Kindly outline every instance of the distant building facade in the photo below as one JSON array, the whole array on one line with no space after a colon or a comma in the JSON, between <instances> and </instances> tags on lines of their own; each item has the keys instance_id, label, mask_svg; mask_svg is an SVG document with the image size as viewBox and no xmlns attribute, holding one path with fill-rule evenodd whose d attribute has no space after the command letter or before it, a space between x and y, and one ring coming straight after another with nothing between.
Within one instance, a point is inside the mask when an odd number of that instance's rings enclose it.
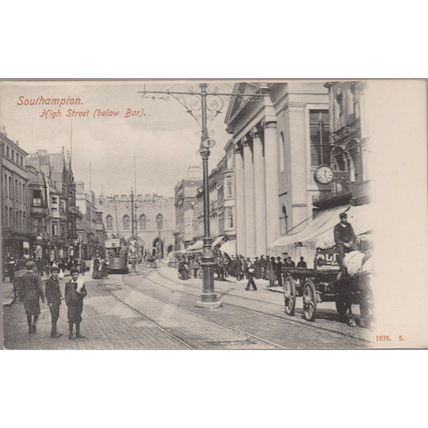
<instances>
[{"instance_id":1,"label":"distant building facade","mask_svg":"<svg viewBox=\"0 0 428 428\"><path fill-rule=\"evenodd\" d=\"M33 214L32 223L33 230L37 232L37 240L34 251L38 255L42 254L52 261L56 259L71 256L77 256L79 252L79 245L77 233L77 221L82 216L76 204L76 188L72 169L70 152L66 157L64 149L59 153L49 153L45 150L39 150L35 153L30 154L25 161L29 171L37 171L37 178L29 195Z\"/></svg>"},{"instance_id":2,"label":"distant building facade","mask_svg":"<svg viewBox=\"0 0 428 428\"><path fill-rule=\"evenodd\" d=\"M82 215L77 221L77 232L79 244L79 254L85 259L90 259L98 250L98 253L103 253L104 249L104 244L106 237L106 232L103 225L102 212L97 209L95 192L85 189L84 182L76 182L76 203Z\"/></svg>"},{"instance_id":3,"label":"distant building facade","mask_svg":"<svg viewBox=\"0 0 428 428\"><path fill-rule=\"evenodd\" d=\"M30 254L30 248L33 244L36 236L32 229L30 221L30 205L28 197L28 192L29 174L25 166L25 159L27 152L20 147L17 142L12 141L7 135L4 129L0 132L1 158L1 170L2 192L1 203L3 242L3 257L10 255L17 257L22 257ZM32 178L36 180L33 174Z\"/></svg>"},{"instance_id":4,"label":"distant building facade","mask_svg":"<svg viewBox=\"0 0 428 428\"><path fill-rule=\"evenodd\" d=\"M174 197L164 197L154 194L141 194L135 195L134 202L134 212L132 211L131 195L124 194L120 195L100 196L98 200L98 208L102 215L102 222L105 226L106 233L108 238L117 237L121 237L126 240L130 241L132 237L132 220L134 223L135 233L138 238L139 251L142 253L146 250L151 251L155 248L158 255L162 258L166 256L168 252L174 249L175 216ZM132 219L132 214L134 214L134 219Z\"/></svg>"},{"instance_id":5,"label":"distant building facade","mask_svg":"<svg viewBox=\"0 0 428 428\"><path fill-rule=\"evenodd\" d=\"M192 243L195 236L194 224L195 222L195 207L197 203L197 189L202 183L200 167L190 167L188 170L188 178L178 182L175 187L175 215L174 250L182 250Z\"/></svg>"}]
</instances>

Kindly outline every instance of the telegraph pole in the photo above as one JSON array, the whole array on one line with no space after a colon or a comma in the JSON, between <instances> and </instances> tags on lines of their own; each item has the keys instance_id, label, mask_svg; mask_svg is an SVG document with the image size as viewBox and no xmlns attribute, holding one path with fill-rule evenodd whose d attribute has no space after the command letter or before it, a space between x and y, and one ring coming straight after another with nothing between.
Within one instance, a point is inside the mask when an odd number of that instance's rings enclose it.
<instances>
[{"instance_id":1,"label":"telegraph pole","mask_svg":"<svg viewBox=\"0 0 428 428\"><path fill-rule=\"evenodd\" d=\"M134 195L132 187L131 189L131 233L132 235L131 240L132 244L131 249L131 260L132 270L135 275L136 272L136 264L135 243L135 238L134 217Z\"/></svg>"},{"instance_id":2,"label":"telegraph pole","mask_svg":"<svg viewBox=\"0 0 428 428\"><path fill-rule=\"evenodd\" d=\"M135 237L134 222L134 195L132 187L131 189L131 229L132 239L136 238Z\"/></svg>"},{"instance_id":3,"label":"telegraph pole","mask_svg":"<svg viewBox=\"0 0 428 428\"><path fill-rule=\"evenodd\" d=\"M139 248L138 239L138 227L137 210L138 206L137 204L138 199L136 173L136 162L135 151L133 156L134 166L134 186L136 199L135 206L135 237L136 243L137 263L138 263L140 257L139 256L139 252L140 252Z\"/></svg>"}]
</instances>

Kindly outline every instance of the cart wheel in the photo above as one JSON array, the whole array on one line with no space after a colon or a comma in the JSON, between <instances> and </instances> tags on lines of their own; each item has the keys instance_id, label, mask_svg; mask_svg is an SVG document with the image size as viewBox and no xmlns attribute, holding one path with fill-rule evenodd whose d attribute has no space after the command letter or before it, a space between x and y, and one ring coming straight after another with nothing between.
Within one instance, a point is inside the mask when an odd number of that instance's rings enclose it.
<instances>
[{"instance_id":1,"label":"cart wheel","mask_svg":"<svg viewBox=\"0 0 428 428\"><path fill-rule=\"evenodd\" d=\"M315 317L317 305L316 300L316 292L314 284L311 279L307 279L304 285L303 292L303 314L305 319L309 321L313 321Z\"/></svg>"},{"instance_id":2,"label":"cart wheel","mask_svg":"<svg viewBox=\"0 0 428 428\"><path fill-rule=\"evenodd\" d=\"M296 298L296 286L294 278L289 275L287 275L284 280L284 297L285 311L288 315L292 316L295 314Z\"/></svg>"}]
</instances>

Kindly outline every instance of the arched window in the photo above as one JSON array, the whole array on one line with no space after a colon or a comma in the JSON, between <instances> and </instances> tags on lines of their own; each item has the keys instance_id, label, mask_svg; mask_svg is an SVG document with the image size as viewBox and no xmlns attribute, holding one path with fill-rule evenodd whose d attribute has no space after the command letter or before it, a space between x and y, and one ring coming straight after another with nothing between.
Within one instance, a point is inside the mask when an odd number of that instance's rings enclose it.
<instances>
[{"instance_id":1,"label":"arched window","mask_svg":"<svg viewBox=\"0 0 428 428\"><path fill-rule=\"evenodd\" d=\"M156 222L157 230L161 230L163 227L163 216L160 212L156 217Z\"/></svg>"},{"instance_id":2,"label":"arched window","mask_svg":"<svg viewBox=\"0 0 428 428\"><path fill-rule=\"evenodd\" d=\"M112 230L113 228L113 219L111 215L107 215L106 220L106 226L107 230Z\"/></svg>"},{"instance_id":3,"label":"arched window","mask_svg":"<svg viewBox=\"0 0 428 428\"><path fill-rule=\"evenodd\" d=\"M350 183L355 181L355 171L354 162L351 156L348 151L343 150L341 147L337 147L332 154L332 167L334 171L346 172L349 178Z\"/></svg>"},{"instance_id":4,"label":"arched window","mask_svg":"<svg viewBox=\"0 0 428 428\"><path fill-rule=\"evenodd\" d=\"M139 226L140 230L146 230L147 224L147 219L145 214L141 214L139 218Z\"/></svg>"},{"instance_id":5,"label":"arched window","mask_svg":"<svg viewBox=\"0 0 428 428\"><path fill-rule=\"evenodd\" d=\"M279 157L279 160L280 172L283 172L285 168L285 141L283 132L281 132L280 137Z\"/></svg>"},{"instance_id":6,"label":"arched window","mask_svg":"<svg viewBox=\"0 0 428 428\"><path fill-rule=\"evenodd\" d=\"M130 228L130 217L128 215L124 215L122 219L123 225L123 229L125 230L129 230Z\"/></svg>"}]
</instances>

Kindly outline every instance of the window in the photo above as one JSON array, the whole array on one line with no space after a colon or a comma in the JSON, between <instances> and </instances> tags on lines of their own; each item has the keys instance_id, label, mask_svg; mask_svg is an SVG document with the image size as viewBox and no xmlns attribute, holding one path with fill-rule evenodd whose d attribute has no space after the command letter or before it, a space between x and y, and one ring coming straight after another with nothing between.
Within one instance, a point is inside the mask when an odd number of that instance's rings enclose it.
<instances>
[{"instance_id":1,"label":"window","mask_svg":"<svg viewBox=\"0 0 428 428\"><path fill-rule=\"evenodd\" d=\"M330 163L329 127L329 118L327 110L310 110L309 114L310 128L310 142L311 164L312 167L316 167L323 164L329 165Z\"/></svg>"},{"instance_id":2,"label":"window","mask_svg":"<svg viewBox=\"0 0 428 428\"><path fill-rule=\"evenodd\" d=\"M233 212L233 208L231 207L226 207L226 227L229 228L233 228L234 226Z\"/></svg>"},{"instance_id":3,"label":"window","mask_svg":"<svg viewBox=\"0 0 428 428\"><path fill-rule=\"evenodd\" d=\"M3 221L4 226L5 225L6 226L10 225L8 223L8 207L5 207L5 213Z\"/></svg>"},{"instance_id":4,"label":"window","mask_svg":"<svg viewBox=\"0 0 428 428\"><path fill-rule=\"evenodd\" d=\"M13 227L13 211L11 207L9 209L9 226Z\"/></svg>"},{"instance_id":5,"label":"window","mask_svg":"<svg viewBox=\"0 0 428 428\"><path fill-rule=\"evenodd\" d=\"M285 166L285 143L284 136L283 132L281 132L280 137L279 157L279 160L280 172L284 172Z\"/></svg>"},{"instance_id":6,"label":"window","mask_svg":"<svg viewBox=\"0 0 428 428\"><path fill-rule=\"evenodd\" d=\"M227 176L226 179L226 196L228 197L232 197L233 195L233 185L232 178L231 176Z\"/></svg>"},{"instance_id":7,"label":"window","mask_svg":"<svg viewBox=\"0 0 428 428\"><path fill-rule=\"evenodd\" d=\"M348 151L344 150L340 147L337 147L333 153L333 158L332 162L333 162L332 168L334 171L343 172L350 182L355 182L357 178L356 170L355 169L354 162L352 157Z\"/></svg>"},{"instance_id":8,"label":"window","mask_svg":"<svg viewBox=\"0 0 428 428\"><path fill-rule=\"evenodd\" d=\"M13 178L9 177L9 198L12 199L13 199L13 184L12 179Z\"/></svg>"},{"instance_id":9,"label":"window","mask_svg":"<svg viewBox=\"0 0 428 428\"><path fill-rule=\"evenodd\" d=\"M145 215L143 214L141 214L139 218L139 226L140 230L145 230L147 226L147 219Z\"/></svg>"},{"instance_id":10,"label":"window","mask_svg":"<svg viewBox=\"0 0 428 428\"><path fill-rule=\"evenodd\" d=\"M163 228L163 216L160 212L156 217L156 221L157 229L160 230Z\"/></svg>"},{"instance_id":11,"label":"window","mask_svg":"<svg viewBox=\"0 0 428 428\"><path fill-rule=\"evenodd\" d=\"M6 157L9 158L10 156L9 146L6 146Z\"/></svg>"},{"instance_id":12,"label":"window","mask_svg":"<svg viewBox=\"0 0 428 428\"><path fill-rule=\"evenodd\" d=\"M18 196L19 198L18 192L19 194L18 189L18 182L16 178L15 180L15 200L18 201Z\"/></svg>"},{"instance_id":13,"label":"window","mask_svg":"<svg viewBox=\"0 0 428 428\"><path fill-rule=\"evenodd\" d=\"M230 151L227 156L227 169L232 169L233 167L233 151Z\"/></svg>"},{"instance_id":14,"label":"window","mask_svg":"<svg viewBox=\"0 0 428 428\"><path fill-rule=\"evenodd\" d=\"M33 198L32 205L35 206L41 206L42 204L42 194L41 190L33 190Z\"/></svg>"},{"instance_id":15,"label":"window","mask_svg":"<svg viewBox=\"0 0 428 428\"><path fill-rule=\"evenodd\" d=\"M123 227L124 230L129 230L130 228L130 219L128 215L124 215L122 219Z\"/></svg>"},{"instance_id":16,"label":"window","mask_svg":"<svg viewBox=\"0 0 428 428\"><path fill-rule=\"evenodd\" d=\"M16 210L15 215L15 228L18 229L19 227L19 212L20 211Z\"/></svg>"},{"instance_id":17,"label":"window","mask_svg":"<svg viewBox=\"0 0 428 428\"><path fill-rule=\"evenodd\" d=\"M13 149L11 152L11 157L13 162L15 162L15 152Z\"/></svg>"},{"instance_id":18,"label":"window","mask_svg":"<svg viewBox=\"0 0 428 428\"><path fill-rule=\"evenodd\" d=\"M4 174L4 198L5 198L9 197L8 190L8 181L7 174Z\"/></svg>"},{"instance_id":19,"label":"window","mask_svg":"<svg viewBox=\"0 0 428 428\"><path fill-rule=\"evenodd\" d=\"M27 213L23 212L23 231L27 230L26 229L26 214Z\"/></svg>"},{"instance_id":20,"label":"window","mask_svg":"<svg viewBox=\"0 0 428 428\"><path fill-rule=\"evenodd\" d=\"M58 230L58 224L57 222L53 222L52 225L52 234L53 236L57 236L59 235Z\"/></svg>"},{"instance_id":21,"label":"window","mask_svg":"<svg viewBox=\"0 0 428 428\"><path fill-rule=\"evenodd\" d=\"M106 218L106 226L107 230L112 230L113 228L113 219L111 215L108 215Z\"/></svg>"}]
</instances>

